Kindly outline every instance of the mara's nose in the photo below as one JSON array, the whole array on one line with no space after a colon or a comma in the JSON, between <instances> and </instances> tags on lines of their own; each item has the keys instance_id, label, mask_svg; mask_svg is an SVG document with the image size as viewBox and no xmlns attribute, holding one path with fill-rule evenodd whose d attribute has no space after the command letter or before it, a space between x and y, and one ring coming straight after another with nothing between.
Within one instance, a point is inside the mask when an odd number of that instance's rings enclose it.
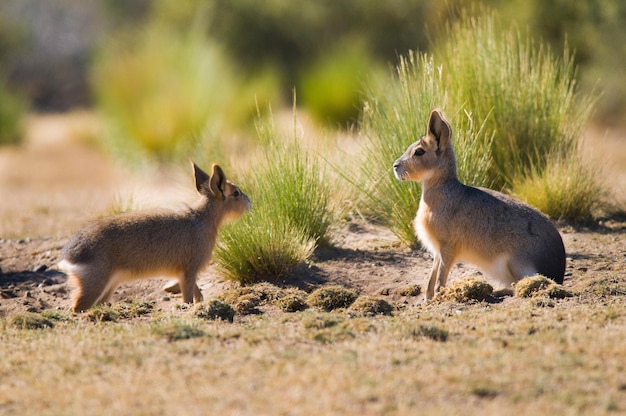
<instances>
[{"instance_id":1,"label":"mara's nose","mask_svg":"<svg viewBox=\"0 0 626 416\"><path fill-rule=\"evenodd\" d=\"M400 167L400 165L399 161L396 160L394 163L393 168L393 172L395 177L400 180L404 180L404 172L400 172L404 170Z\"/></svg>"}]
</instances>

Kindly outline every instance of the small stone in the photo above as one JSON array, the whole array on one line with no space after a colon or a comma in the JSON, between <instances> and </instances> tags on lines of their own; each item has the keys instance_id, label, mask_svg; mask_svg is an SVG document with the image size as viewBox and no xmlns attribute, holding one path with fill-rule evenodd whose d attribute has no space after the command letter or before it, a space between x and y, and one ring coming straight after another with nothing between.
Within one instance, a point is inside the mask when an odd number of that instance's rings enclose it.
<instances>
[{"instance_id":1,"label":"small stone","mask_svg":"<svg viewBox=\"0 0 626 416\"><path fill-rule=\"evenodd\" d=\"M35 273L42 273L48 269L48 266L44 264L40 264L42 265L35 266L32 271Z\"/></svg>"},{"instance_id":2,"label":"small stone","mask_svg":"<svg viewBox=\"0 0 626 416\"><path fill-rule=\"evenodd\" d=\"M180 286L178 281L176 280L172 280L170 281L164 285L163 290L169 293L176 294L180 294L181 292Z\"/></svg>"}]
</instances>

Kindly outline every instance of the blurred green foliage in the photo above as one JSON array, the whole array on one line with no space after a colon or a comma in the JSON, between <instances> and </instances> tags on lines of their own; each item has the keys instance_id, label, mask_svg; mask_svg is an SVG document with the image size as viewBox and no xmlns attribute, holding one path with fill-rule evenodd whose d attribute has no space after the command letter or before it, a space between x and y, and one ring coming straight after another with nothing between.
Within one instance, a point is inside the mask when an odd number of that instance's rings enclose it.
<instances>
[{"instance_id":1,"label":"blurred green foliage","mask_svg":"<svg viewBox=\"0 0 626 416\"><path fill-rule=\"evenodd\" d=\"M233 82L230 77L231 73L219 49L207 41L196 29L186 33L176 33L169 28L152 25L132 37L123 36L110 43L98 57L93 76L93 84L98 103L111 125L112 135L120 149L136 148L150 156L165 160L173 157L178 153L187 154L207 123L219 123L217 117L226 115L219 110L233 99Z\"/></svg>"},{"instance_id":2,"label":"blurred green foliage","mask_svg":"<svg viewBox=\"0 0 626 416\"><path fill-rule=\"evenodd\" d=\"M318 61L303 70L299 84L298 91L303 104L317 121L334 126L344 127L357 122L361 111L363 92L367 83L368 77L375 69L374 60L369 57L366 50L360 45L350 42L337 44L332 50L322 55Z\"/></svg>"},{"instance_id":3,"label":"blurred green foliage","mask_svg":"<svg viewBox=\"0 0 626 416\"><path fill-rule=\"evenodd\" d=\"M0 145L13 144L18 144L22 139L24 124L24 118L28 109L28 104L26 99L18 93L13 92L8 87L0 72Z\"/></svg>"},{"instance_id":4,"label":"blurred green foliage","mask_svg":"<svg viewBox=\"0 0 626 416\"><path fill-rule=\"evenodd\" d=\"M492 6L507 20L515 21L521 27L528 27L535 37L549 44L553 51L558 53L566 42L575 53L574 62L579 68L578 76L581 87L588 91L595 89L601 91L602 95L597 104L597 111L595 115L600 121L625 124L626 120L626 39L626 2L622 0L553 0L549 1L537 0L482 0Z\"/></svg>"},{"instance_id":5,"label":"blurred green foliage","mask_svg":"<svg viewBox=\"0 0 626 416\"><path fill-rule=\"evenodd\" d=\"M364 81L371 79L371 69L395 63L411 49L429 53L450 24L459 18L461 7L472 7L461 0L438 1L434 0L320 0L315 2L300 0L191 0L180 2L165 0L114 0L41 2L37 0L6 0L0 3L0 65L11 86L33 101L35 110L66 109L72 104L83 105L94 99L110 113L111 108L100 87L93 93L84 89L91 86L82 79L90 66L103 73L99 67L111 66L102 60L108 54L113 61L117 52L124 61L128 54L154 54L160 52L171 57L154 58L142 71L151 80L157 79L149 72L164 73L157 65L169 66L169 73L198 81L199 75L183 65L203 65L188 57L176 64L172 63L172 47L207 49L207 55L219 54L221 68L203 77L211 88L231 89L231 93L211 94L219 123L235 129L251 124L255 100L263 105L270 101L277 107L288 101L292 88L296 87L301 97L300 104L310 109L316 118L333 126L344 126L359 116ZM530 33L534 40L544 42L551 51L560 54L566 41L573 53L572 68L578 67L576 89L602 91L595 116L601 122L624 123L626 110L626 30L626 2L619 0L474 0L472 5L486 5L498 11L506 25L513 23ZM164 143L175 139L157 138L151 145L142 137L137 141L149 147L148 152L167 154ZM178 99L171 99L172 113L188 111L203 113L201 106L190 109ZM203 136L197 122L193 121L183 136ZM146 39L151 36L163 38L162 51ZM158 128L162 136L173 130L164 121ZM195 25L198 35L188 47L189 33ZM171 90L173 83L160 80L154 84ZM236 96L241 103L227 103L227 95ZM136 96L130 108L144 106ZM183 86L178 92L181 97L187 94ZM158 107L148 92L147 100ZM113 75L110 88L117 87ZM145 35L162 30L162 35ZM149 81L136 78L144 86ZM218 127L212 134L221 134ZM43 56L36 60L35 52Z\"/></svg>"},{"instance_id":6,"label":"blurred green foliage","mask_svg":"<svg viewBox=\"0 0 626 416\"><path fill-rule=\"evenodd\" d=\"M277 83L271 72L261 70L255 79L245 79L232 64L221 47L204 34L205 23L202 9L198 9L196 17L180 12L191 20L184 25L180 24L176 14L169 13L170 2L162 2L163 7L153 9L154 16L139 29L121 33L107 42L97 57L92 74L92 82L98 106L108 120L107 141L114 150L131 158L145 156L164 162L175 158L185 158L210 142L215 145L214 137L235 126L240 126L251 120L256 110L254 99L269 102L276 93Z\"/></svg>"}]
</instances>

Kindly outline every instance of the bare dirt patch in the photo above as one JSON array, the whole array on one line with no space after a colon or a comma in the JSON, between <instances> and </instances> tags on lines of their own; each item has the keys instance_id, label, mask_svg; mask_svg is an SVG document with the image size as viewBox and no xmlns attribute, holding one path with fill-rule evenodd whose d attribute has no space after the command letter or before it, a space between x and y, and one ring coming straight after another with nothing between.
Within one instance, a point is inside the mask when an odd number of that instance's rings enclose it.
<instances>
[{"instance_id":1,"label":"bare dirt patch","mask_svg":"<svg viewBox=\"0 0 626 416\"><path fill-rule=\"evenodd\" d=\"M85 120L86 114L68 116L47 116L33 119L26 142L21 148L0 148L0 314L8 315L24 311L60 310L69 307L70 295L65 275L56 269L62 248L70 235L89 219L103 215L121 200L140 200L142 205L175 205L189 199L192 193L184 170L148 175L128 172L111 161L95 145L80 139L91 124ZM355 290L360 294L383 296L399 308L421 301L421 296L406 296L415 292L406 289L416 285L424 285L432 261L426 252L405 249L385 227L362 221L345 223L334 231L333 247L318 249L311 263L300 268L296 274L283 283L310 291L321 284L340 284ZM601 227L575 230L570 227L560 228L569 254L565 287L581 295L600 282L618 279L623 289L626 272L626 222L609 221ZM136 282L120 287L112 300L154 301L157 310L175 310L181 297L163 292L164 278ZM216 295L233 284L219 280L210 267L200 276L199 283L206 299ZM451 272L451 280L478 274L473 267L459 265ZM612 139L609 146L613 149L618 141Z\"/></svg>"}]
</instances>

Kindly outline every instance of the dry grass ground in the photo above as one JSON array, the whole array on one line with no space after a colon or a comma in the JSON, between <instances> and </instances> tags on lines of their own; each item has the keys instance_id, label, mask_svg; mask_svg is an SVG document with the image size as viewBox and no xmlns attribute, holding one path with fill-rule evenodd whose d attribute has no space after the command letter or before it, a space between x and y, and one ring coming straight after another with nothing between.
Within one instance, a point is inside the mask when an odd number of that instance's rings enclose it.
<instances>
[{"instance_id":1,"label":"dry grass ground","mask_svg":"<svg viewBox=\"0 0 626 416\"><path fill-rule=\"evenodd\" d=\"M134 205L175 204L190 197L187 171L157 177L127 172L109 161L85 139L69 140L91 130L85 116L39 119L23 148L0 149L0 410L0 414L120 414L234 414L300 415L321 414L397 415L512 414L623 414L626 408L626 222L610 221L595 229L561 228L568 254L567 276L563 286L575 296L564 299L506 297L478 303L433 302L424 306L413 287L424 283L431 261L427 254L402 248L389 231L372 223L348 222L334 232L334 247L317 251L314 260L288 282L309 292L321 285L343 285L360 295L381 297L395 307L392 316L362 317L347 308L328 312L311 309L289 314L270 304L259 304L257 314L235 316L234 322L204 320L180 305L180 296L161 292L164 281L157 279L125 285L116 292L113 306L90 314L74 315L65 312L70 300L64 276L53 268L65 240L85 221L131 199ZM206 300L216 297L232 286L216 279L210 267L199 279ZM610 139L610 148L600 153L614 161L625 154L626 142ZM477 274L476 270L462 265L451 272L452 281ZM610 176L620 188L624 177L623 166ZM25 322L42 328L24 330Z\"/></svg>"}]
</instances>

